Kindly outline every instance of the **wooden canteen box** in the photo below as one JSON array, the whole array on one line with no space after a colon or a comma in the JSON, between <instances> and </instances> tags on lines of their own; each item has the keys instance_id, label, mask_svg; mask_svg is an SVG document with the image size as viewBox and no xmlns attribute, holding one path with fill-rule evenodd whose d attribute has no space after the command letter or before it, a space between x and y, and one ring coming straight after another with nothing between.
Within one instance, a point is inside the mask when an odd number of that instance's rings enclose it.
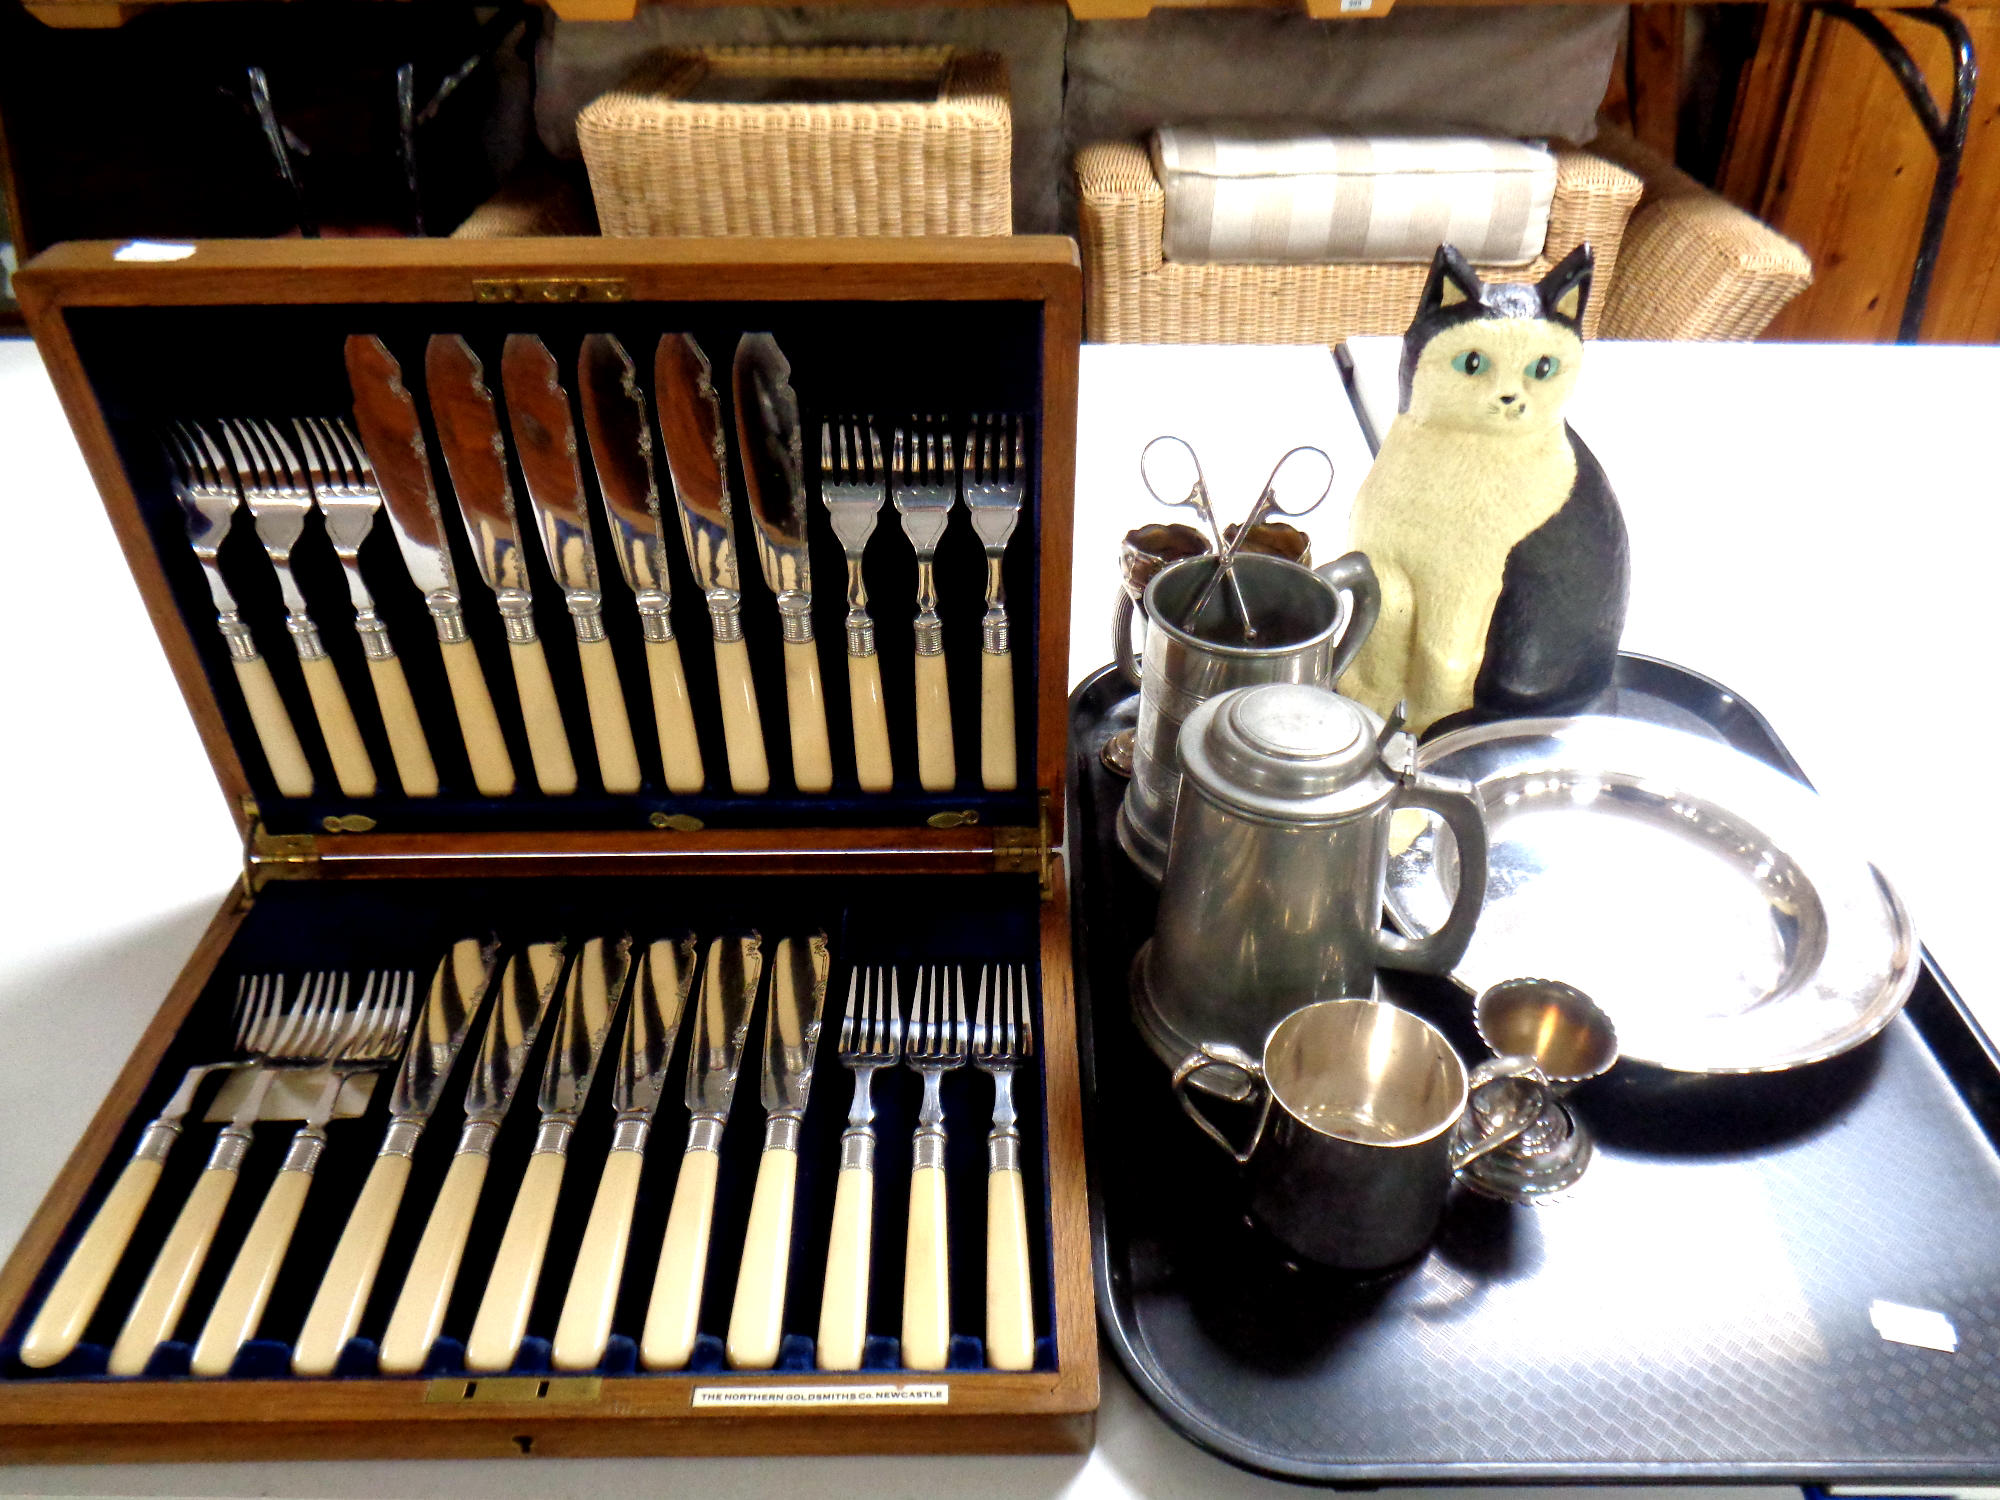
<instances>
[{"instance_id":1,"label":"wooden canteen box","mask_svg":"<svg viewBox=\"0 0 2000 1500\"><path fill-rule=\"evenodd\" d=\"M1099 1390L1060 816L1081 276L1067 239L216 243L141 261L107 243L57 246L18 276L19 296L243 837L246 868L0 1275L0 1453L16 1461L820 1452L1077 1451L1089 1446ZM644 1157L609 1342L596 1369L554 1368L549 1345L609 1151L622 1019L612 1031L574 1126L525 1334L511 1368L468 1370L465 1343L538 1138L536 1100L563 986L497 1136L449 1306L419 1374L383 1375L378 1345L459 1141L477 1022L414 1149L372 1293L330 1376L293 1374L293 1347L386 1134L395 1069L380 1073L359 1117L333 1119L286 1255L226 1375L190 1374L192 1353L304 1113L261 1117L185 1305L138 1375L107 1374L112 1349L223 1128L202 1093L70 1353L26 1363L22 1344L73 1252L187 1069L231 1056L245 976L339 973L414 972L417 1003L455 942L496 940L495 972L534 944L711 939L760 931L767 991L780 939L825 933L828 980L799 1160L776 1366L734 1369L723 1347L762 1149L765 994L758 995L716 1161L717 1186L693 1353L684 1369L647 1369L638 1338L681 1164L691 1023L681 1026ZM872 1273L860 1370L821 1371L814 1342L853 1078L837 1053L851 975L892 967L906 1021L917 975L963 967L968 1009L985 972L1025 972L1034 1048L1015 1076L1033 1332L1027 1368L992 1369L985 1332L990 1078L968 1062L944 1077L950 1352L942 1370L907 1368L899 1335L919 1075L900 1065L877 1074ZM221 442L225 418L299 434L293 419L355 419L354 338L380 340L411 398L454 572L458 620L413 575L384 506L357 555L377 620L360 622L320 504L305 516L289 564L312 620L303 630L244 503L215 555L237 615L221 620L174 481L189 423ZM982 541L955 502L934 572L956 777L918 776L918 563L894 501L881 505L864 565L894 782L864 791L851 724L846 557L821 494L822 436L842 418L870 420L892 464L895 430L1021 432L1026 483L1002 564L1007 625L994 635ZM658 426L655 348L686 333L711 363L735 528L742 641L726 643L681 537L672 434ZM431 336L459 335L484 369L504 444L531 603L504 603L483 578L425 381ZM754 332L773 336L797 398L812 595L781 610L762 569L745 484L774 484L766 452L746 482L731 355ZM658 493L671 605L624 575L580 393L579 351L608 333L628 352ZM536 522L508 339L529 334L552 356L595 542L598 609L553 575ZM704 776L699 791L674 792L655 714L662 613L676 641ZM745 656L768 762L769 790L739 793L724 729L725 650ZM790 734L806 661L818 668L832 771L829 790L799 791ZM513 652L537 634L575 789L544 793L549 720L526 710ZM483 676L514 787L499 795L493 751L464 718L467 661ZM640 785L618 792L603 720L607 677L622 691ZM272 755L273 695L305 764ZM410 769L412 715L434 766L435 791ZM996 692L1016 705L1011 737L994 727Z\"/></svg>"}]
</instances>

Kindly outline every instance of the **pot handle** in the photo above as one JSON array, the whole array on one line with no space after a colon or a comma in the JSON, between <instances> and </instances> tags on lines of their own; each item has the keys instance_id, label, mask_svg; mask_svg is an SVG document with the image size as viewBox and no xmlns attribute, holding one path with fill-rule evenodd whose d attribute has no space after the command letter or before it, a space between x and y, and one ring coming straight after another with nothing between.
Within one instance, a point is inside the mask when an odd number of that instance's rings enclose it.
<instances>
[{"instance_id":1,"label":"pot handle","mask_svg":"<svg viewBox=\"0 0 2000 1500\"><path fill-rule=\"evenodd\" d=\"M1334 589L1348 593L1352 601L1351 613L1331 666L1328 684L1335 683L1346 672L1372 632L1380 612L1380 587L1370 561L1364 553L1355 550L1315 569L1315 575Z\"/></svg>"},{"instance_id":2,"label":"pot handle","mask_svg":"<svg viewBox=\"0 0 2000 1500\"><path fill-rule=\"evenodd\" d=\"M1114 653L1118 669L1133 688L1140 688L1140 667L1131 644L1132 623L1135 605L1130 593L1121 588L1115 604L1112 626Z\"/></svg>"},{"instance_id":3,"label":"pot handle","mask_svg":"<svg viewBox=\"0 0 2000 1500\"><path fill-rule=\"evenodd\" d=\"M1187 1055L1173 1071L1172 1089L1182 1108L1200 1128L1240 1165L1247 1165L1260 1143L1268 1122L1273 1097L1263 1077L1261 1065L1238 1048L1222 1043L1204 1043L1198 1050ZM1262 1104L1248 1145L1239 1151L1197 1105L1187 1087L1188 1080L1201 1069L1217 1065L1229 1066L1242 1071L1252 1079L1252 1092L1262 1096Z\"/></svg>"},{"instance_id":4,"label":"pot handle","mask_svg":"<svg viewBox=\"0 0 2000 1500\"><path fill-rule=\"evenodd\" d=\"M1427 936L1412 939L1385 929L1376 934L1378 965L1413 972L1446 973L1465 953L1481 912L1487 881L1488 853L1487 831L1480 794L1469 782L1419 773L1398 787L1394 808L1420 808L1437 813L1455 837L1458 849L1459 881L1453 907L1444 923Z\"/></svg>"},{"instance_id":5,"label":"pot handle","mask_svg":"<svg viewBox=\"0 0 2000 1500\"><path fill-rule=\"evenodd\" d=\"M1450 1161L1453 1173L1520 1137L1540 1116L1553 1100L1553 1090L1533 1056L1511 1055L1491 1059L1474 1068L1468 1076L1467 1108L1453 1134L1450 1150ZM1492 1120L1483 1131L1473 1124L1471 1104L1474 1097L1496 1082L1515 1079L1527 1080L1529 1088L1513 1091L1513 1108Z\"/></svg>"}]
</instances>

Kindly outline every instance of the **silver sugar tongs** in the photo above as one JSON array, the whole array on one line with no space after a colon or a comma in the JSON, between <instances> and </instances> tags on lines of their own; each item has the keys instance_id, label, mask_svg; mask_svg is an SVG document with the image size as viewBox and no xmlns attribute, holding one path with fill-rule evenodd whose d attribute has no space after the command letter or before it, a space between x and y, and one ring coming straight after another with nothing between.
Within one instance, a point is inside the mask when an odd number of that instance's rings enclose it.
<instances>
[{"instance_id":1,"label":"silver sugar tongs","mask_svg":"<svg viewBox=\"0 0 2000 1500\"><path fill-rule=\"evenodd\" d=\"M1162 435L1150 441L1142 451L1140 464L1142 481L1157 502L1168 508L1192 508L1208 527L1217 556L1225 552L1224 538L1215 516L1199 460L1191 444L1176 435ZM1186 451L1192 477L1184 484L1174 483L1167 485L1167 494L1162 492L1148 463L1154 451L1161 443L1175 443ZM1230 575L1231 592L1247 637L1254 637L1247 606L1237 579ZM1214 587L1214 579L1202 596L1205 602ZM1171 499L1168 495L1185 489L1181 499ZM1218 580L1226 568L1214 575Z\"/></svg>"},{"instance_id":2,"label":"silver sugar tongs","mask_svg":"<svg viewBox=\"0 0 2000 1500\"><path fill-rule=\"evenodd\" d=\"M1229 578L1243 624L1245 641L1254 640L1257 636L1232 570L1238 553L1251 533L1274 514L1296 519L1314 511L1331 490L1335 474L1331 457L1315 445L1299 445L1287 451L1276 463L1249 515L1228 544L1222 548L1217 569L1189 611L1185 628L1192 629L1225 575ZM1289 509L1278 501L1277 488L1280 474L1295 456L1307 453L1316 454L1327 466L1324 485L1309 503Z\"/></svg>"}]
</instances>

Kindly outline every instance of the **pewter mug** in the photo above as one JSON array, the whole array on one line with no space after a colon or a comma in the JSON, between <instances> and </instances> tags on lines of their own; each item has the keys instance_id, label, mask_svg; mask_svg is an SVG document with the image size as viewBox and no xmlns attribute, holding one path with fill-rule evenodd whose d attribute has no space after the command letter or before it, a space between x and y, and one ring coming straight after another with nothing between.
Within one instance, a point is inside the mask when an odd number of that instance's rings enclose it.
<instances>
[{"instance_id":1,"label":"pewter mug","mask_svg":"<svg viewBox=\"0 0 2000 1500\"><path fill-rule=\"evenodd\" d=\"M1132 775L1116 821L1119 843L1146 877L1157 884L1165 871L1180 781L1179 732L1186 719L1203 702L1230 689L1270 682L1311 683L1330 687L1357 656L1379 612L1379 589L1364 555L1352 552L1316 570L1245 550L1232 564L1259 634L1254 644L1232 639L1228 621L1218 624L1221 640L1195 634L1181 626L1218 565L1214 556L1194 556L1160 570L1144 590L1146 670L1141 675L1127 636L1115 638L1120 668L1141 693Z\"/></svg>"},{"instance_id":2,"label":"pewter mug","mask_svg":"<svg viewBox=\"0 0 2000 1500\"><path fill-rule=\"evenodd\" d=\"M1534 1121L1545 1087L1531 1059L1512 1057L1483 1063L1470 1077L1448 1040L1426 1020L1393 1005L1368 999L1339 999L1308 1005L1285 1017L1268 1035L1260 1060L1227 1044L1205 1046L1176 1068L1172 1085L1184 1110L1206 1134L1248 1170L1251 1213L1275 1237L1304 1258L1347 1270L1376 1270L1405 1262L1430 1243L1456 1173L1514 1139ZM1202 1069L1218 1066L1250 1077L1261 1108L1248 1144L1239 1150L1203 1112L1189 1086ZM1502 1078L1525 1080L1518 1107L1480 1110L1477 1129L1466 1129L1468 1098Z\"/></svg>"},{"instance_id":3,"label":"pewter mug","mask_svg":"<svg viewBox=\"0 0 2000 1500\"><path fill-rule=\"evenodd\" d=\"M1179 748L1184 771L1154 935L1140 952L1134 999L1142 1030L1170 1068L1200 1043L1223 1043L1254 1056L1273 1026L1298 1007L1332 996L1373 994L1377 968L1444 973L1463 955L1481 910L1486 886L1486 825L1481 803L1471 785L1410 770L1408 735L1390 732L1368 708L1321 686L1265 684L1226 693L1197 707L1186 720ZM1442 818L1457 847L1459 878L1449 916L1424 938L1412 939L1382 928L1383 898L1394 816L1408 807ZM1220 1089L1225 1069L1204 1074L1197 1086L1236 1097L1242 1086Z\"/></svg>"}]
</instances>

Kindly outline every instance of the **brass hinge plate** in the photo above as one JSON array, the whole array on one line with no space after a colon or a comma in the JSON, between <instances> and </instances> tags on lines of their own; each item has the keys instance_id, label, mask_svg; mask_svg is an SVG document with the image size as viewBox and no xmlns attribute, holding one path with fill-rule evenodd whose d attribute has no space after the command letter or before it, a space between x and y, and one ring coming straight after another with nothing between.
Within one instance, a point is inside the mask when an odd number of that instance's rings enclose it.
<instances>
[{"instance_id":1,"label":"brass hinge plate","mask_svg":"<svg viewBox=\"0 0 2000 1500\"><path fill-rule=\"evenodd\" d=\"M1050 838L1049 795L1043 790L1039 798L1037 827L1031 828L1002 827L994 829L994 868L1001 873L1034 874L1038 880L1041 897L1045 902L1054 896L1052 864L1054 856Z\"/></svg>"},{"instance_id":2,"label":"brass hinge plate","mask_svg":"<svg viewBox=\"0 0 2000 1500\"><path fill-rule=\"evenodd\" d=\"M319 855L317 838L309 834L280 835L269 832L262 823L254 803L246 802L245 809L250 819L245 844L243 887L246 898L251 898L268 882L280 879L311 879L316 874Z\"/></svg>"}]
</instances>

